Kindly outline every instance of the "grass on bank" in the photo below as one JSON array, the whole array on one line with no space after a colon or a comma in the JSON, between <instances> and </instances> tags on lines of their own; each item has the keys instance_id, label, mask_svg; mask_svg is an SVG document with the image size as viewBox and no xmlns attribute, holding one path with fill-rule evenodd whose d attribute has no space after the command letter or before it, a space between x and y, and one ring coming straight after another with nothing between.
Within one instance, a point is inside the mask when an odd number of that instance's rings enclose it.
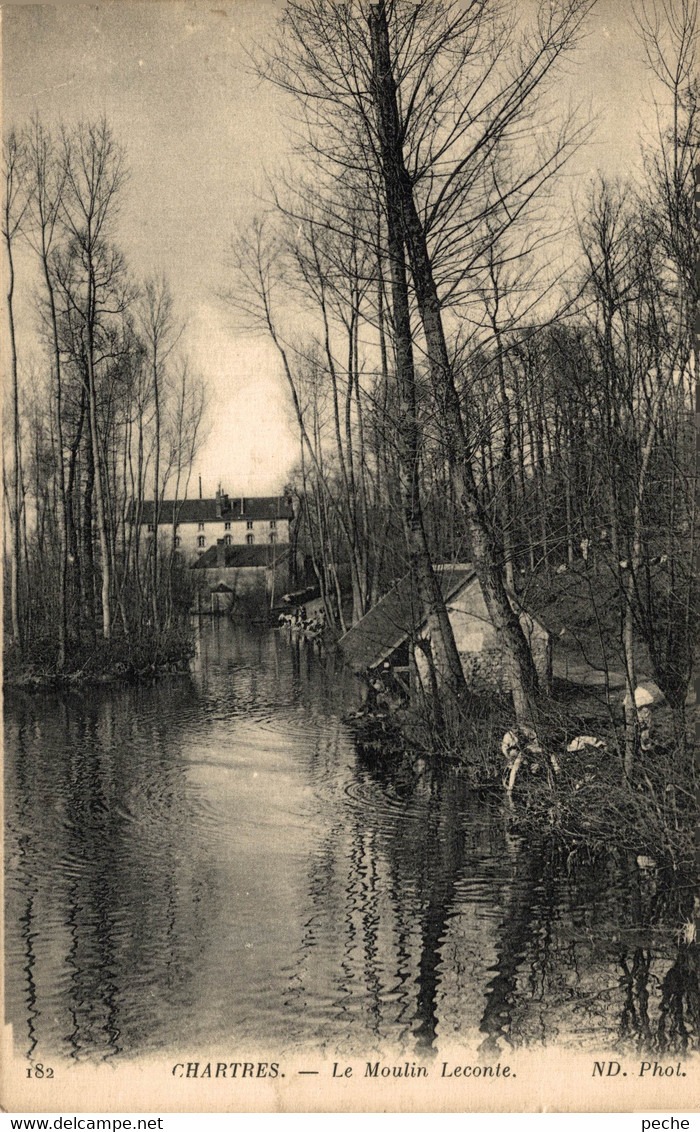
<instances>
[{"instance_id":1,"label":"grass on bank","mask_svg":"<svg viewBox=\"0 0 700 1132\"><path fill-rule=\"evenodd\" d=\"M133 680L154 675L159 672L185 671L194 652L194 635L190 625L184 624L162 629L157 632L148 627L130 635L116 634L108 640L99 636L79 643L73 641L67 646L65 666L58 670L56 642L54 636L33 639L30 649L22 650L12 645L5 648L3 680L6 685L30 689L62 684L83 684L107 682L118 679Z\"/></svg>"}]
</instances>

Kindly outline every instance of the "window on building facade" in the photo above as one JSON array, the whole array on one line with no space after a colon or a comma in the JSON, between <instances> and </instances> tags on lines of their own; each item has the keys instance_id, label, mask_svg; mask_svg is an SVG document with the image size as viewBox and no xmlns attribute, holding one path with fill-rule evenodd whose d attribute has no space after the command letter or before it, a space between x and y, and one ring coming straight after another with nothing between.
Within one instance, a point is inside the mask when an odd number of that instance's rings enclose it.
<instances>
[{"instance_id":1,"label":"window on building facade","mask_svg":"<svg viewBox=\"0 0 700 1132\"><path fill-rule=\"evenodd\" d=\"M253 528L253 521L249 520L248 520L246 525L248 530L252 530Z\"/></svg>"},{"instance_id":2,"label":"window on building facade","mask_svg":"<svg viewBox=\"0 0 700 1132\"><path fill-rule=\"evenodd\" d=\"M230 546L232 542L231 535L226 535L224 539L224 542L226 546Z\"/></svg>"},{"instance_id":3,"label":"window on building facade","mask_svg":"<svg viewBox=\"0 0 700 1132\"><path fill-rule=\"evenodd\" d=\"M199 536L197 540L197 543L198 547L204 547L205 545L205 540L204 536Z\"/></svg>"},{"instance_id":4,"label":"window on building facade","mask_svg":"<svg viewBox=\"0 0 700 1132\"><path fill-rule=\"evenodd\" d=\"M174 544L176 548L180 546L181 544L181 539L179 536L175 536L174 543Z\"/></svg>"},{"instance_id":5,"label":"window on building facade","mask_svg":"<svg viewBox=\"0 0 700 1132\"><path fill-rule=\"evenodd\" d=\"M226 523L225 521L225 530L230 530L231 528L231 524L228 520Z\"/></svg>"},{"instance_id":6,"label":"window on building facade","mask_svg":"<svg viewBox=\"0 0 700 1132\"><path fill-rule=\"evenodd\" d=\"M149 533L153 533L154 529L154 524L148 524L147 529Z\"/></svg>"},{"instance_id":7,"label":"window on building facade","mask_svg":"<svg viewBox=\"0 0 700 1132\"><path fill-rule=\"evenodd\" d=\"M254 542L254 535L252 534L247 534L246 539L246 543L251 546Z\"/></svg>"},{"instance_id":8,"label":"window on building facade","mask_svg":"<svg viewBox=\"0 0 700 1132\"><path fill-rule=\"evenodd\" d=\"M198 525L198 530L203 531L204 529L204 522L199 522Z\"/></svg>"},{"instance_id":9,"label":"window on building facade","mask_svg":"<svg viewBox=\"0 0 700 1132\"><path fill-rule=\"evenodd\" d=\"M276 543L277 539L276 531L275 533L274 531L270 533L269 539L270 543Z\"/></svg>"},{"instance_id":10,"label":"window on building facade","mask_svg":"<svg viewBox=\"0 0 700 1132\"><path fill-rule=\"evenodd\" d=\"M276 530L276 520L272 519L274 520L270 520L270 529L274 530L275 528Z\"/></svg>"}]
</instances>

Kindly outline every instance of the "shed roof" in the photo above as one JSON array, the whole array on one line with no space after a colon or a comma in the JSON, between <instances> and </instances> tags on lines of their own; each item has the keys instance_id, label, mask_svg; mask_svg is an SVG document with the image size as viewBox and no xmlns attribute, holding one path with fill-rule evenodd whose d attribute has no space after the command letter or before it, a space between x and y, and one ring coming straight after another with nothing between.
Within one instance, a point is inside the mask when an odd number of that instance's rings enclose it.
<instances>
[{"instance_id":1,"label":"shed roof","mask_svg":"<svg viewBox=\"0 0 700 1132\"><path fill-rule=\"evenodd\" d=\"M340 639L339 645L343 652L346 660L353 668L372 668L382 662L408 638L417 633L423 621L421 604L411 575L407 574ZM444 564L435 567L445 601L449 601L476 577L472 564Z\"/></svg>"},{"instance_id":2,"label":"shed roof","mask_svg":"<svg viewBox=\"0 0 700 1132\"><path fill-rule=\"evenodd\" d=\"M201 570L222 568L249 568L253 567L266 568L278 564L286 558L289 552L289 544L259 544L249 545L232 545L223 547L224 555L223 564L219 564L218 559L219 546L212 546L194 563L192 568Z\"/></svg>"}]
</instances>

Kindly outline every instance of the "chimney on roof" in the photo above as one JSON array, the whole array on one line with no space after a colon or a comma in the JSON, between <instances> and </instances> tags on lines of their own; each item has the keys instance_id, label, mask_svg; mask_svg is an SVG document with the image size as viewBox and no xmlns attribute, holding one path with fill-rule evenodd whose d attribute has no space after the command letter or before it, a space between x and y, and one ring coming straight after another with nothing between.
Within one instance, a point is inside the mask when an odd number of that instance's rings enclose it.
<instances>
[{"instance_id":1,"label":"chimney on roof","mask_svg":"<svg viewBox=\"0 0 700 1132\"><path fill-rule=\"evenodd\" d=\"M199 498L201 501L202 497L202 479L200 474L199 476Z\"/></svg>"},{"instance_id":2,"label":"chimney on roof","mask_svg":"<svg viewBox=\"0 0 700 1132\"><path fill-rule=\"evenodd\" d=\"M244 497L240 497L240 512L241 518L244 514L244 505L245 501Z\"/></svg>"},{"instance_id":3,"label":"chimney on roof","mask_svg":"<svg viewBox=\"0 0 700 1132\"><path fill-rule=\"evenodd\" d=\"M223 538L221 539L217 539L216 552L216 563L217 567L223 567L226 565L225 556L225 542Z\"/></svg>"},{"instance_id":4,"label":"chimney on roof","mask_svg":"<svg viewBox=\"0 0 700 1132\"><path fill-rule=\"evenodd\" d=\"M221 486L219 483L216 493L216 515L220 518L222 514L222 499Z\"/></svg>"}]
</instances>

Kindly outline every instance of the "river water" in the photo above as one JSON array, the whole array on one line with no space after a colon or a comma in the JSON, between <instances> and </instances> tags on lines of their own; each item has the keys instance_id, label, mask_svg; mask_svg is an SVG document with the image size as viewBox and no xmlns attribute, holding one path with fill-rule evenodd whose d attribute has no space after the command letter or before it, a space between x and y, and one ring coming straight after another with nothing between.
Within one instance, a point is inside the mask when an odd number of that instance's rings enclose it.
<instances>
[{"instance_id":1,"label":"river water","mask_svg":"<svg viewBox=\"0 0 700 1132\"><path fill-rule=\"evenodd\" d=\"M267 1051L278 1057L293 1050L366 1055L390 1049L411 1056L461 1047L490 1054L514 1047L552 1045L594 1049L681 1050L694 1041L686 955L667 926L646 930L659 897L654 880L613 870L570 874L545 848L513 837L501 801L475 794L456 766L432 776L406 761L392 768L373 765L358 751L343 716L355 706L356 682L310 644L216 620L200 626L197 656L189 676L164 678L151 685L6 697L6 1010L18 1056L99 1061L192 1050Z\"/></svg>"}]
</instances>

